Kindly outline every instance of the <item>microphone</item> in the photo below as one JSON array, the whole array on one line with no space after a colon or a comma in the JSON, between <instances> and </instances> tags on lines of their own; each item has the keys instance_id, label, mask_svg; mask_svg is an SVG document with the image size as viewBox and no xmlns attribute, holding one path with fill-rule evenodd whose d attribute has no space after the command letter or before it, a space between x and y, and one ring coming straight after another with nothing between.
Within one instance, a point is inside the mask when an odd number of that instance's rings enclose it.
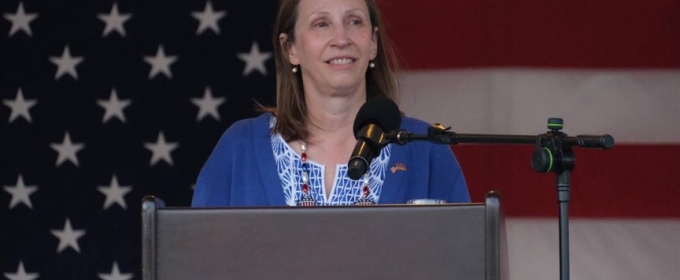
<instances>
[{"instance_id":1,"label":"microphone","mask_svg":"<svg viewBox=\"0 0 680 280\"><path fill-rule=\"evenodd\" d=\"M360 179L367 171L372 160L379 155L382 147L387 144L386 138L385 134L399 128L401 124L401 114L395 102L385 97L377 97L367 101L360 109L355 120L353 130L357 143L348 163L348 175L351 179L356 180Z\"/></svg>"}]
</instances>

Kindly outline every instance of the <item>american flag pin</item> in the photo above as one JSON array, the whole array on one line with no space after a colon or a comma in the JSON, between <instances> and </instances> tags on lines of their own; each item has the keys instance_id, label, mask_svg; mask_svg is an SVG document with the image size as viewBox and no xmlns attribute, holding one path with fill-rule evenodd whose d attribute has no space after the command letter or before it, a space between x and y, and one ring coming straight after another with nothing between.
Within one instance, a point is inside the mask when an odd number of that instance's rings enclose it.
<instances>
[{"instance_id":1,"label":"american flag pin","mask_svg":"<svg viewBox=\"0 0 680 280\"><path fill-rule=\"evenodd\" d=\"M402 163L395 163L390 169L393 174L397 172L398 171L407 171L406 165Z\"/></svg>"}]
</instances>

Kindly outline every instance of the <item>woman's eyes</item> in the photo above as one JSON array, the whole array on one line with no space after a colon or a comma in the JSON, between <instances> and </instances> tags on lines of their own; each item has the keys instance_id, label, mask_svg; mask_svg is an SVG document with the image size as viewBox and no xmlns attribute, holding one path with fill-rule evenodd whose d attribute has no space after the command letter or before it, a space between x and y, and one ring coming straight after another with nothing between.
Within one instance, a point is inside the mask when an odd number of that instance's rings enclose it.
<instances>
[{"instance_id":1,"label":"woman's eyes","mask_svg":"<svg viewBox=\"0 0 680 280\"><path fill-rule=\"evenodd\" d=\"M352 19L351 21L350 19L350 24L353 25L359 25L363 22L359 19Z\"/></svg>"},{"instance_id":2,"label":"woman's eyes","mask_svg":"<svg viewBox=\"0 0 680 280\"><path fill-rule=\"evenodd\" d=\"M321 21L319 22L312 23L314 27L319 27L321 28L330 26L330 23L327 21ZM348 21L348 25L354 25L352 26L362 25L363 23L364 22L360 19L352 19Z\"/></svg>"}]
</instances>

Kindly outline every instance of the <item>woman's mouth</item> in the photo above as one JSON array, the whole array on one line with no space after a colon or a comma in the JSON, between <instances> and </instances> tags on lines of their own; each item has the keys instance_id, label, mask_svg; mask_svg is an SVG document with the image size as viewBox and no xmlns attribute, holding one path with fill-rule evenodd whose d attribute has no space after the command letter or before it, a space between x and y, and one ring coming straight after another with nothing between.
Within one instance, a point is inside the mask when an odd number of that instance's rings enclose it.
<instances>
[{"instance_id":1,"label":"woman's mouth","mask_svg":"<svg viewBox=\"0 0 680 280\"><path fill-rule=\"evenodd\" d=\"M338 58L336 59L332 59L326 62L326 63L334 65L343 65L352 63L357 60L356 59L350 58Z\"/></svg>"}]
</instances>

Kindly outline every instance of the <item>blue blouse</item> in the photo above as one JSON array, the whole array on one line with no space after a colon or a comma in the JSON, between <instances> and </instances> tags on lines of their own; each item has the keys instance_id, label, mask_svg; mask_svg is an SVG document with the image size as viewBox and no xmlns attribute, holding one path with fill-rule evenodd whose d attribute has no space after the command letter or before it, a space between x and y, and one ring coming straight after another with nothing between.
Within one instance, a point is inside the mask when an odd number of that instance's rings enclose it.
<instances>
[{"instance_id":1,"label":"blue blouse","mask_svg":"<svg viewBox=\"0 0 680 280\"><path fill-rule=\"evenodd\" d=\"M301 168L299 155L277 134L271 134L271 128L275 119L271 114L265 113L258 117L237 121L224 133L200 172L194 192L192 207L244 206L294 206L301 195ZM444 200L448 202L469 202L470 198L461 168L448 145L438 145L427 142L412 142L402 146L391 144L381 150L380 156L372 161L369 173L369 186L372 198L379 204L400 204L412 199L431 198ZM323 177L323 166L308 160L310 164L310 193L319 205L351 205L361 196L363 180L352 180L346 175L347 165L336 165L336 178L332 194L326 199ZM429 125L423 121L403 116L401 128L414 133L425 134Z\"/></svg>"}]
</instances>

